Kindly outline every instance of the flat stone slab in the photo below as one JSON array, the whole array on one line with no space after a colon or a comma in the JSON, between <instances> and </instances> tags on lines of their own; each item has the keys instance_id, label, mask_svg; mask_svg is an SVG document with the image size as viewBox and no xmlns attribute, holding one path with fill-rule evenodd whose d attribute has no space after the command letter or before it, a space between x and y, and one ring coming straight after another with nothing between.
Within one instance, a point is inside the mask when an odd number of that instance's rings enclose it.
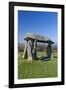
<instances>
[{"instance_id":1,"label":"flat stone slab","mask_svg":"<svg viewBox=\"0 0 66 90\"><path fill-rule=\"evenodd\" d=\"M44 42L53 44L54 42L49 39L48 37L42 36L35 34L30 33L26 33L25 38L23 39L27 40L31 40L29 39L36 40L39 42Z\"/></svg>"}]
</instances>

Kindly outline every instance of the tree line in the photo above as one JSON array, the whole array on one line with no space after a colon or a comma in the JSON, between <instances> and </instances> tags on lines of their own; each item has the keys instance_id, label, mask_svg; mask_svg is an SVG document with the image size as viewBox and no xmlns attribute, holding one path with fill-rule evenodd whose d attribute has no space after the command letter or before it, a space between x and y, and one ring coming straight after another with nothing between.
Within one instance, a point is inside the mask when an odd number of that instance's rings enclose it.
<instances>
[{"instance_id":1,"label":"tree line","mask_svg":"<svg viewBox=\"0 0 66 90\"><path fill-rule=\"evenodd\" d=\"M37 51L46 51L47 47L47 44L37 44ZM19 42L18 47L18 51L20 52L24 52L24 50L25 44L20 44ZM57 52L57 45L52 45L52 50L55 52Z\"/></svg>"}]
</instances>

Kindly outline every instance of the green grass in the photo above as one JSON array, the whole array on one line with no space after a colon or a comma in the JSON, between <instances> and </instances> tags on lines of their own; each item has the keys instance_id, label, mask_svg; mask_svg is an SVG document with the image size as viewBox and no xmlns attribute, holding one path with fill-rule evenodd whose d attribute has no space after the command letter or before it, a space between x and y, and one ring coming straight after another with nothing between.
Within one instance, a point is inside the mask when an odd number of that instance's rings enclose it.
<instances>
[{"instance_id":1,"label":"green grass","mask_svg":"<svg viewBox=\"0 0 66 90\"><path fill-rule=\"evenodd\" d=\"M48 61L43 61L39 60L29 61L27 59L23 59L22 57L23 53L21 53L23 52L19 53L18 58L18 79L22 79L35 78L46 78L53 77L57 77L57 58L54 58ZM46 55L44 52L40 52L39 51L38 56Z\"/></svg>"}]
</instances>

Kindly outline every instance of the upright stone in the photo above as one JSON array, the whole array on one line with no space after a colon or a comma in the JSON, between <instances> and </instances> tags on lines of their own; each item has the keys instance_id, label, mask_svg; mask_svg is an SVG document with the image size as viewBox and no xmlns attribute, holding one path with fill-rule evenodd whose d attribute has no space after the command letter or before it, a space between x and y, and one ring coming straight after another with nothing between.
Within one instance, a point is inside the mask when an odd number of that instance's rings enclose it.
<instances>
[{"instance_id":1,"label":"upright stone","mask_svg":"<svg viewBox=\"0 0 66 90\"><path fill-rule=\"evenodd\" d=\"M50 42L47 47L47 57L50 58L51 58L52 48Z\"/></svg>"},{"instance_id":2,"label":"upright stone","mask_svg":"<svg viewBox=\"0 0 66 90\"><path fill-rule=\"evenodd\" d=\"M27 55L27 53L28 41L26 41L25 44L24 52L23 57L25 60L28 56Z\"/></svg>"},{"instance_id":3,"label":"upright stone","mask_svg":"<svg viewBox=\"0 0 66 90\"><path fill-rule=\"evenodd\" d=\"M32 62L32 58L31 47L31 40L29 40L28 43L27 52L28 56L28 60L31 60Z\"/></svg>"},{"instance_id":4,"label":"upright stone","mask_svg":"<svg viewBox=\"0 0 66 90\"><path fill-rule=\"evenodd\" d=\"M37 40L35 40L34 43L33 54L33 58L34 60L37 59Z\"/></svg>"},{"instance_id":5,"label":"upright stone","mask_svg":"<svg viewBox=\"0 0 66 90\"><path fill-rule=\"evenodd\" d=\"M33 60L34 55L33 54L34 44L34 40L31 40L31 48L32 58Z\"/></svg>"}]
</instances>

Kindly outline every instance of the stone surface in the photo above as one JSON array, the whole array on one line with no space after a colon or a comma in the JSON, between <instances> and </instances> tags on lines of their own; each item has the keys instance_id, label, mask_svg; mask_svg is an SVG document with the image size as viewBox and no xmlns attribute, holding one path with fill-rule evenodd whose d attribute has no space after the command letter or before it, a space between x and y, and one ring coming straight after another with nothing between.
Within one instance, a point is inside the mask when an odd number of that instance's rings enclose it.
<instances>
[{"instance_id":1,"label":"stone surface","mask_svg":"<svg viewBox=\"0 0 66 90\"><path fill-rule=\"evenodd\" d=\"M51 44L55 43L48 38L49 37L42 36L35 34L30 33L26 33L25 38L23 39L27 40L31 39L36 40L39 42L43 42L48 43L50 42Z\"/></svg>"},{"instance_id":2,"label":"stone surface","mask_svg":"<svg viewBox=\"0 0 66 90\"><path fill-rule=\"evenodd\" d=\"M32 55L34 60L37 59L37 40L34 41L34 46L32 51Z\"/></svg>"},{"instance_id":3,"label":"stone surface","mask_svg":"<svg viewBox=\"0 0 66 90\"><path fill-rule=\"evenodd\" d=\"M27 47L28 45L27 50L28 60L32 60L32 56L31 49L31 39L30 41L29 39L28 43Z\"/></svg>"},{"instance_id":4,"label":"stone surface","mask_svg":"<svg viewBox=\"0 0 66 90\"><path fill-rule=\"evenodd\" d=\"M43 36L42 36L29 33L28 33L26 34L24 39L26 40L24 51L24 53L23 57L26 58L31 61L34 60L38 59L37 58L37 42L48 43L47 50L47 56L43 56L39 59L44 60L49 60L51 57L52 51L51 44L55 43L48 38Z\"/></svg>"},{"instance_id":5,"label":"stone surface","mask_svg":"<svg viewBox=\"0 0 66 90\"><path fill-rule=\"evenodd\" d=\"M28 58L27 53L27 49L28 45L27 47L28 42L26 40L24 50L23 58L25 59Z\"/></svg>"}]
</instances>

